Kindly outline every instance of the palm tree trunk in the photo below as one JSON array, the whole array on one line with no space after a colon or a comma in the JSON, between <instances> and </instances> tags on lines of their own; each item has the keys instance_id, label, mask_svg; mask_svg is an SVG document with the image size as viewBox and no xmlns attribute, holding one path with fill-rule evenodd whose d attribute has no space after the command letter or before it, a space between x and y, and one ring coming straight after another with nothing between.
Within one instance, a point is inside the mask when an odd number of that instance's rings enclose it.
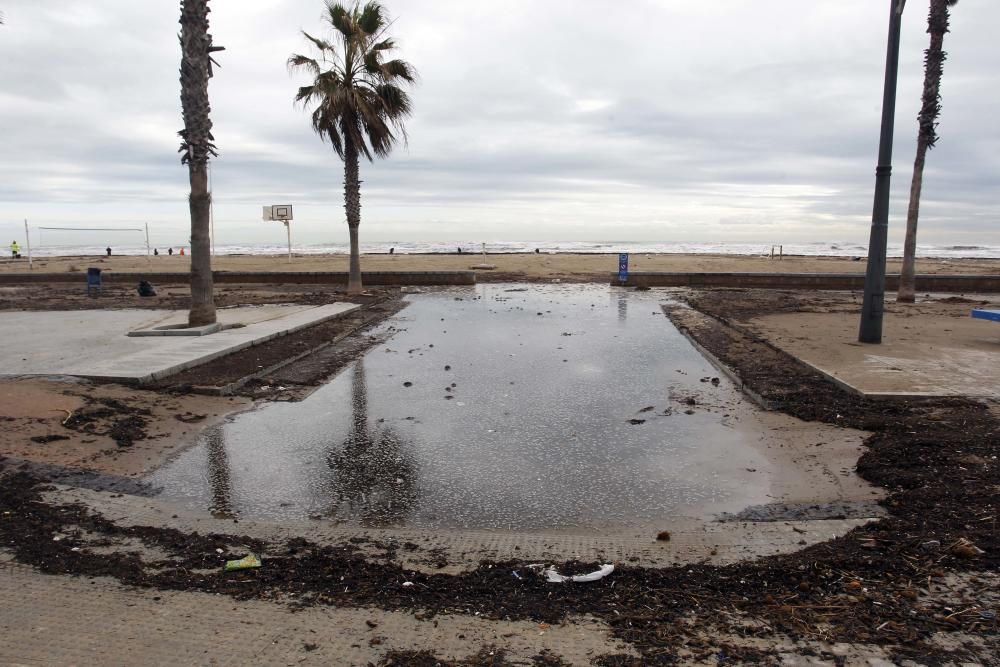
<instances>
[{"instance_id":1,"label":"palm tree trunk","mask_svg":"<svg viewBox=\"0 0 1000 667\"><path fill-rule=\"evenodd\" d=\"M912 178L903 253L903 259L899 286L897 294L897 302L908 303L913 303L915 299L915 253L923 173L927 149L926 141L922 137L918 137L917 150Z\"/></svg>"},{"instance_id":2,"label":"palm tree trunk","mask_svg":"<svg viewBox=\"0 0 1000 667\"><path fill-rule=\"evenodd\" d=\"M941 107L940 102L940 87L946 55L943 49L943 39L949 28L949 5L955 4L954 0L931 0L928 18L928 31L931 43L925 53L925 75L922 98L922 104L918 119L919 126L916 156L911 186L904 246L903 260L896 302L911 303L915 301L915 252L923 174L927 151L934 146L937 140L936 126Z\"/></svg>"},{"instance_id":3,"label":"palm tree trunk","mask_svg":"<svg viewBox=\"0 0 1000 667\"><path fill-rule=\"evenodd\" d=\"M179 37L182 55L180 73L182 110L185 128L180 131L182 162L188 165L191 192L189 199L191 222L191 305L188 321L190 328L216 323L211 265L210 240L210 194L208 190L207 163L210 156L216 154L213 141L208 90L208 81L211 76L211 53L222 48L212 46L208 17L209 11L208 0L181 0L180 33Z\"/></svg>"},{"instance_id":4,"label":"palm tree trunk","mask_svg":"<svg viewBox=\"0 0 1000 667\"><path fill-rule=\"evenodd\" d=\"M350 257L349 276L347 294L360 294L363 290L361 276L358 234L361 204L360 199L359 156L357 148L348 141L345 150L345 173L344 180L345 206L350 238Z\"/></svg>"},{"instance_id":5,"label":"palm tree trunk","mask_svg":"<svg viewBox=\"0 0 1000 667\"><path fill-rule=\"evenodd\" d=\"M210 231L210 194L208 190L207 170L205 165L189 162L189 170L191 193L189 201L191 221L191 275L190 279L191 295L191 307L189 313L189 327L195 327L216 323L216 310L214 302L214 288L211 264Z\"/></svg>"}]
</instances>

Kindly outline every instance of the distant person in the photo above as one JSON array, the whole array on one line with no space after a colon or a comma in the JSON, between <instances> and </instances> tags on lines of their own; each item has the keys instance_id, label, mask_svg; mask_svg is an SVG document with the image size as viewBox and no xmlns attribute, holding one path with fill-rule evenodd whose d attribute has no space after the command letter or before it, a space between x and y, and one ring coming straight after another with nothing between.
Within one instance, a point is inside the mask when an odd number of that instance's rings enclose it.
<instances>
[{"instance_id":1,"label":"distant person","mask_svg":"<svg viewBox=\"0 0 1000 667\"><path fill-rule=\"evenodd\" d=\"M153 252L154 256L158 256L158 249L154 248Z\"/></svg>"},{"instance_id":2,"label":"distant person","mask_svg":"<svg viewBox=\"0 0 1000 667\"><path fill-rule=\"evenodd\" d=\"M106 248L106 253L109 258L112 254L112 249L109 247Z\"/></svg>"},{"instance_id":3,"label":"distant person","mask_svg":"<svg viewBox=\"0 0 1000 667\"><path fill-rule=\"evenodd\" d=\"M169 247L168 250L168 255L173 255L173 252L172 247Z\"/></svg>"},{"instance_id":4,"label":"distant person","mask_svg":"<svg viewBox=\"0 0 1000 667\"><path fill-rule=\"evenodd\" d=\"M461 254L460 255L464 252L463 251L461 247L458 247L457 250L457 254Z\"/></svg>"},{"instance_id":5,"label":"distant person","mask_svg":"<svg viewBox=\"0 0 1000 667\"><path fill-rule=\"evenodd\" d=\"M392 255L394 254L394 247L391 247L389 250L389 254Z\"/></svg>"},{"instance_id":6,"label":"distant person","mask_svg":"<svg viewBox=\"0 0 1000 667\"><path fill-rule=\"evenodd\" d=\"M536 254L539 254L540 253L540 249L538 248L536 248L535 251Z\"/></svg>"},{"instance_id":7,"label":"distant person","mask_svg":"<svg viewBox=\"0 0 1000 667\"><path fill-rule=\"evenodd\" d=\"M184 247L181 247L179 253L182 257L183 255L184 257L185 253Z\"/></svg>"},{"instance_id":8,"label":"distant person","mask_svg":"<svg viewBox=\"0 0 1000 667\"><path fill-rule=\"evenodd\" d=\"M12 258L15 259L19 258L20 253L19 252L19 245L15 239L10 245L10 249L12 254Z\"/></svg>"}]
</instances>

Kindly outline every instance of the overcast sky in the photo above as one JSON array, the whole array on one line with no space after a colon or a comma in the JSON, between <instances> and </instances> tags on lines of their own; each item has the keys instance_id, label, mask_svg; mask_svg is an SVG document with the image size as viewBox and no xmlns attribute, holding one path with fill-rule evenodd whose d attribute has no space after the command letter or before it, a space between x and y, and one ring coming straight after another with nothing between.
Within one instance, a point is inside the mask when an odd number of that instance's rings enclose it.
<instances>
[{"instance_id":1,"label":"overcast sky","mask_svg":"<svg viewBox=\"0 0 1000 667\"><path fill-rule=\"evenodd\" d=\"M362 163L362 242L417 240L544 240L789 242L846 240L867 242L871 213L888 14L887 0L621 0L386 0L402 56L420 71L408 146L373 164ZM28 218L31 225L114 226L150 222L155 244L178 244L187 239L187 173L176 153L180 128L178 2L166 0L0 0L6 23L0 29L0 238L13 237ZM292 52L310 53L300 31L321 32L322 0L212 0L211 33L225 50L209 90L220 157L213 164L217 242L282 242L283 229L260 221L261 204L294 203L296 240L305 243L346 243L341 163L310 129L308 114L291 103L302 76L288 74L284 63ZM963 0L953 11L952 31L947 37L940 144L930 154L925 175L920 241L928 243L1000 243L1000 50L997 45L1000 5L996 0ZM904 20L895 147L891 239L900 240L913 161L928 1L909 0Z\"/></svg>"}]
</instances>

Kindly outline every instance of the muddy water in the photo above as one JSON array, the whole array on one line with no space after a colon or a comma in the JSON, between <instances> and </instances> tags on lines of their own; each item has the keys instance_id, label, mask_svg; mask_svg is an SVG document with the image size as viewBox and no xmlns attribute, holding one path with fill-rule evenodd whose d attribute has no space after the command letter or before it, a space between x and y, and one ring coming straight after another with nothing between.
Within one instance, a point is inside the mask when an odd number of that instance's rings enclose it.
<instances>
[{"instance_id":1,"label":"muddy water","mask_svg":"<svg viewBox=\"0 0 1000 667\"><path fill-rule=\"evenodd\" d=\"M312 518L369 526L537 530L617 530L655 526L676 515L703 517L766 501L769 463L753 448L761 434L743 427L740 416L750 410L737 391L706 362L663 316L659 306L668 295L599 286L487 285L410 294L408 307L383 326L395 334L302 402L269 404L208 432L201 443L156 472L150 480L189 507L245 517L280 520Z\"/></svg>"}]
</instances>

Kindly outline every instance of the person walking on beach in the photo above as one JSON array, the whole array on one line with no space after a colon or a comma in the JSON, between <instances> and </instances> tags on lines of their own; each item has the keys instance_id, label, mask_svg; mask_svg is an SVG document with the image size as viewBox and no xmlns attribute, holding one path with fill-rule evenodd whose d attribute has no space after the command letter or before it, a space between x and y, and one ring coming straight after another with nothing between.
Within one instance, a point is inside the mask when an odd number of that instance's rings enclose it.
<instances>
[{"instance_id":1,"label":"person walking on beach","mask_svg":"<svg viewBox=\"0 0 1000 667\"><path fill-rule=\"evenodd\" d=\"M10 245L10 249L12 254L12 258L15 259L19 257L19 249L20 251L19 245L15 239Z\"/></svg>"},{"instance_id":2,"label":"person walking on beach","mask_svg":"<svg viewBox=\"0 0 1000 667\"><path fill-rule=\"evenodd\" d=\"M154 248L153 252L154 256L158 256L158 249L156 248Z\"/></svg>"},{"instance_id":3,"label":"person walking on beach","mask_svg":"<svg viewBox=\"0 0 1000 667\"><path fill-rule=\"evenodd\" d=\"M168 255L173 255L173 252L172 247L169 247L168 250Z\"/></svg>"},{"instance_id":4,"label":"person walking on beach","mask_svg":"<svg viewBox=\"0 0 1000 667\"><path fill-rule=\"evenodd\" d=\"M108 257L110 257L112 253L112 249L109 247L106 248L106 253Z\"/></svg>"}]
</instances>

